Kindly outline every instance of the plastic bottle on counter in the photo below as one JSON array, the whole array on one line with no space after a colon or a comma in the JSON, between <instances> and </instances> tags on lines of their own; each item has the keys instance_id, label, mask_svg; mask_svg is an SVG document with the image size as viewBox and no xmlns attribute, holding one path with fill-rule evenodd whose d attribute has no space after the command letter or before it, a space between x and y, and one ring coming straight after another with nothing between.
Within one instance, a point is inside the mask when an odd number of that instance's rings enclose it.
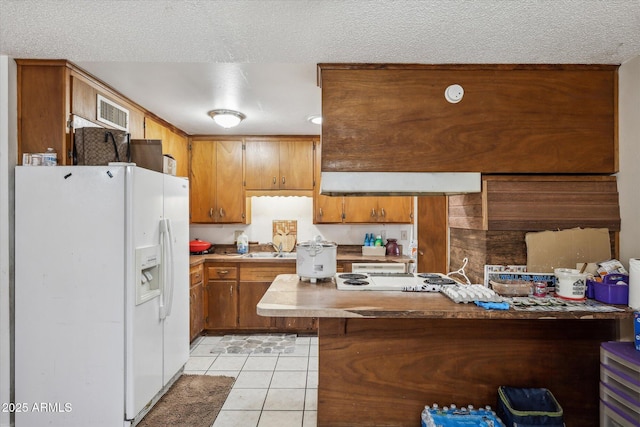
<instances>
[{"instance_id":1,"label":"plastic bottle on counter","mask_svg":"<svg viewBox=\"0 0 640 427\"><path fill-rule=\"evenodd\" d=\"M47 166L56 166L57 164L57 155L56 151L52 148L47 148L47 152L46 153L42 153L42 165Z\"/></svg>"},{"instance_id":2,"label":"plastic bottle on counter","mask_svg":"<svg viewBox=\"0 0 640 427\"><path fill-rule=\"evenodd\" d=\"M379 246L383 246L383 243L381 235L377 235L375 241L374 246L378 247Z\"/></svg>"},{"instance_id":3,"label":"plastic bottle on counter","mask_svg":"<svg viewBox=\"0 0 640 427\"><path fill-rule=\"evenodd\" d=\"M237 238L237 253L242 254L246 254L248 251L248 237L243 231Z\"/></svg>"}]
</instances>

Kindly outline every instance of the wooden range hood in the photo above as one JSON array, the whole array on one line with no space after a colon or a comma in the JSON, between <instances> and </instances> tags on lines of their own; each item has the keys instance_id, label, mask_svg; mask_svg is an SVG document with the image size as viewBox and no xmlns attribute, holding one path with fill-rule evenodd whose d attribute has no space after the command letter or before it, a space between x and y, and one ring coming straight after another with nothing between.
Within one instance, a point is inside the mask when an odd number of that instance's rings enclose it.
<instances>
[{"instance_id":1,"label":"wooden range hood","mask_svg":"<svg viewBox=\"0 0 640 427\"><path fill-rule=\"evenodd\" d=\"M322 123L321 193L326 194L448 194L480 191L480 174L611 174L617 171L617 134L615 120L618 66L612 65L464 65L387 64L318 64L318 83L322 91ZM462 86L465 94L460 102L452 103L445 99L445 89L454 83ZM445 184L454 184L458 178L465 184L462 192L447 188ZM429 178L436 178L436 184L419 187ZM339 187L336 182L353 182L349 188ZM376 187L380 182L393 183L390 187ZM382 174L376 182L370 177Z\"/></svg>"}]
</instances>

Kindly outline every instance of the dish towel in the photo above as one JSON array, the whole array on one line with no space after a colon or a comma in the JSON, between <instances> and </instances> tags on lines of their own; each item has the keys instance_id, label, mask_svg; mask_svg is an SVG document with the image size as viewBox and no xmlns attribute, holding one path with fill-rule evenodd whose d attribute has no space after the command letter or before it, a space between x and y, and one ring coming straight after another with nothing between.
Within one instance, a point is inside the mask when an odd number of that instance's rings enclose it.
<instances>
[{"instance_id":1,"label":"dish towel","mask_svg":"<svg viewBox=\"0 0 640 427\"><path fill-rule=\"evenodd\" d=\"M475 301L475 304L479 306L488 310L492 309L501 310L508 310L510 306L508 302L489 302Z\"/></svg>"}]
</instances>

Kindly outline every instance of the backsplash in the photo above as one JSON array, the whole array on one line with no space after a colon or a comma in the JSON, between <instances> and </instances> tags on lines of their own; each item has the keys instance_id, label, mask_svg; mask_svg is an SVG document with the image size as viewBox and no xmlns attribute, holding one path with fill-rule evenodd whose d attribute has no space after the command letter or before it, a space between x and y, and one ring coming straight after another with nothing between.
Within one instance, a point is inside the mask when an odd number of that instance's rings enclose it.
<instances>
[{"instance_id":1,"label":"backsplash","mask_svg":"<svg viewBox=\"0 0 640 427\"><path fill-rule=\"evenodd\" d=\"M273 220L297 220L297 242L313 239L318 234L325 240L334 242L340 245L362 245L366 233L381 234L386 244L386 238L398 238L398 244L402 245L405 256L408 249L413 230L412 224L313 224L313 199L309 197L252 197L252 221L251 225L233 224L191 224L190 229L190 239L198 238L217 244L235 244L235 230L243 230L248 236L250 242L267 243L272 241ZM406 232L407 238L402 240L402 231Z\"/></svg>"}]
</instances>

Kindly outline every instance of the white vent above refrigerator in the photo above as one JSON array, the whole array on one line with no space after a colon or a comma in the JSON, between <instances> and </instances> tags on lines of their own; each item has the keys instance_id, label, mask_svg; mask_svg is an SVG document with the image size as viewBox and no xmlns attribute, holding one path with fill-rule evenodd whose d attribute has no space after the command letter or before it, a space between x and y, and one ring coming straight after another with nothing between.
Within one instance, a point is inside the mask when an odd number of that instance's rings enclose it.
<instances>
[{"instance_id":1,"label":"white vent above refrigerator","mask_svg":"<svg viewBox=\"0 0 640 427\"><path fill-rule=\"evenodd\" d=\"M101 122L109 125L117 129L125 131L129 131L129 110L98 94L97 97L97 120Z\"/></svg>"}]
</instances>

